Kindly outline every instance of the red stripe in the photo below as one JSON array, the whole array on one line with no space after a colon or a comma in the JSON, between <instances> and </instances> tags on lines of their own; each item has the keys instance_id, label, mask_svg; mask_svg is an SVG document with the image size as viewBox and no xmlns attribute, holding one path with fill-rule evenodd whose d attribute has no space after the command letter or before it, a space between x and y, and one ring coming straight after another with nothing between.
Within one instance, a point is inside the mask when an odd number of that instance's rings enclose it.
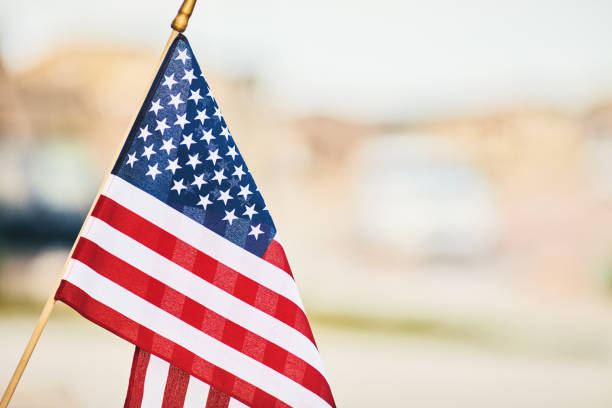
<instances>
[{"instance_id":1,"label":"red stripe","mask_svg":"<svg viewBox=\"0 0 612 408\"><path fill-rule=\"evenodd\" d=\"M171 365L168 373L165 390L162 404L162 408L182 408L185 400L185 397L190 376L187 372L182 370L175 365Z\"/></svg>"},{"instance_id":2,"label":"red stripe","mask_svg":"<svg viewBox=\"0 0 612 408\"><path fill-rule=\"evenodd\" d=\"M91 215L105 222L121 232L194 274L236 297L281 321L303 334L316 345L311 329L304 311L288 299L217 261L206 254L202 252L105 196L100 197ZM278 248L281 246L277 243L273 247L274 259L279 259Z\"/></svg>"},{"instance_id":3,"label":"red stripe","mask_svg":"<svg viewBox=\"0 0 612 408\"><path fill-rule=\"evenodd\" d=\"M282 374L316 394L329 403L333 401L330 388L324 376L312 366L286 350L207 308L181 293L153 278L108 252L93 242L81 237L71 257L81 262L100 274L138 296L187 323L206 334Z\"/></svg>"},{"instance_id":4,"label":"red stripe","mask_svg":"<svg viewBox=\"0 0 612 408\"><path fill-rule=\"evenodd\" d=\"M211 387L209 391L208 397L206 403L205 408L227 408L229 404L230 399L229 395L215 388Z\"/></svg>"},{"instance_id":5,"label":"red stripe","mask_svg":"<svg viewBox=\"0 0 612 408\"><path fill-rule=\"evenodd\" d=\"M139 408L141 407L147 368L149 363L150 353L136 347L133 359L129 383L128 387L128 391L124 405L124 408Z\"/></svg>"},{"instance_id":6,"label":"red stripe","mask_svg":"<svg viewBox=\"0 0 612 408\"><path fill-rule=\"evenodd\" d=\"M263 259L272 264L283 270L293 277L293 275L286 256L283 248L279 242L272 240L269 245L262 257Z\"/></svg>"},{"instance_id":7,"label":"red stripe","mask_svg":"<svg viewBox=\"0 0 612 408\"><path fill-rule=\"evenodd\" d=\"M86 318L128 341L138 345L142 348L190 373L197 378L226 393L232 397L249 406L283 408L290 408L288 405L262 390L201 358L188 350L176 344L139 324L92 298L79 288L67 281L62 281L56 294L55 298L64 302L73 308Z\"/></svg>"}]
</instances>

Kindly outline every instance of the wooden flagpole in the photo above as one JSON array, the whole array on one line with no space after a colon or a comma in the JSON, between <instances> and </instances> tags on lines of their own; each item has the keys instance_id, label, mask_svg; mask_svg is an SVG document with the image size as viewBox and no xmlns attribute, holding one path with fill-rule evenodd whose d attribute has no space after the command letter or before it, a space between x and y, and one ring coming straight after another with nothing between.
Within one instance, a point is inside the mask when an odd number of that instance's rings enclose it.
<instances>
[{"instance_id":1,"label":"wooden flagpole","mask_svg":"<svg viewBox=\"0 0 612 408\"><path fill-rule=\"evenodd\" d=\"M46 302L41 313L28 343L0 401L0 408L7 408L10 401L33 352L50 316L55 304L55 294L67 269L70 259L87 220L91 214L96 203L109 176L111 170L118 157L131 129L133 123L136 119L139 111L146 98L148 92L148 88L140 102L139 109L130 122L129 126L125 135L121 142L111 166L104 179L90 209L77 238L74 243L62 270L59 278L50 296ZM171 23L172 31L154 72L153 79L162 63L166 54L173 42L179 34L185 31L190 17L195 6L196 0L184 0L177 15Z\"/></svg>"}]
</instances>

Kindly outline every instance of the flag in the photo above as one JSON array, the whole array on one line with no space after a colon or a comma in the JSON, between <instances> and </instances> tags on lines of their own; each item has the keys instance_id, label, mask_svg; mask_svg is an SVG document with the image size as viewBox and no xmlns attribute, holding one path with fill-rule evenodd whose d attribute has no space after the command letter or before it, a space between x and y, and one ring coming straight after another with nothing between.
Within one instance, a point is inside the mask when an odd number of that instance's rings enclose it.
<instances>
[{"instance_id":1,"label":"flag","mask_svg":"<svg viewBox=\"0 0 612 408\"><path fill-rule=\"evenodd\" d=\"M154 377L170 391L157 406L181 406L172 396L199 389L244 405L255 407L335 407L322 362L293 277L267 206L232 136L186 38L179 34L170 46L118 158L81 232L56 296L87 318L138 346L134 363L139 365L139 353L149 353L147 370L168 363L168 373ZM190 376L186 386L174 389L171 373L182 371ZM133 370L131 384L138 377Z\"/></svg>"}]
</instances>

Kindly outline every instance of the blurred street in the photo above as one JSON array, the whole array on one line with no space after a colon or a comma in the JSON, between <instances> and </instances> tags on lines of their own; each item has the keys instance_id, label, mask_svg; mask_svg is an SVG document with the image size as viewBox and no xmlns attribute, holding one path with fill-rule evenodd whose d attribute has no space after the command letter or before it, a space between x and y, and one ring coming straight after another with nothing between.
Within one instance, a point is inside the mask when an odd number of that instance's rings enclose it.
<instances>
[{"instance_id":1,"label":"blurred street","mask_svg":"<svg viewBox=\"0 0 612 408\"><path fill-rule=\"evenodd\" d=\"M315 317L314 329L339 406L356 407L389 406L403 407L416 403L423 407L486 406L493 400L500 407L532 406L555 407L609 407L612 401L608 386L612 380L612 333L608 319L590 323L574 322L574 327L560 326L541 321L516 323L513 328L499 329L503 335L494 339L486 339L494 333L455 333L421 328L421 334L394 330L390 333L353 327L341 328L319 323ZM122 405L129 375L133 347L100 328L77 316L63 305L57 305L56 314L49 324L16 392L12 406L19 408L72 407L105 407ZM21 349L29 336L35 321L35 315L11 315L0 316L0 332L4 333L1 355L0 381L7 381L18 358L16 351Z\"/></svg>"}]
</instances>

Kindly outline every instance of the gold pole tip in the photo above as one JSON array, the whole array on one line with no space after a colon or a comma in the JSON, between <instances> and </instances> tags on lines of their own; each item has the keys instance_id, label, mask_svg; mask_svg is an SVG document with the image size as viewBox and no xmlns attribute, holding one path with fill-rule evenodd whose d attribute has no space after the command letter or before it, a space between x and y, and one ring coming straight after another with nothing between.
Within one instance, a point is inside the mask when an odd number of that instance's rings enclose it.
<instances>
[{"instance_id":1,"label":"gold pole tip","mask_svg":"<svg viewBox=\"0 0 612 408\"><path fill-rule=\"evenodd\" d=\"M189 19L192 13L195 6L196 0L184 0L182 5L177 15L172 22L171 27L175 30L179 32L184 32L187 27Z\"/></svg>"}]
</instances>

